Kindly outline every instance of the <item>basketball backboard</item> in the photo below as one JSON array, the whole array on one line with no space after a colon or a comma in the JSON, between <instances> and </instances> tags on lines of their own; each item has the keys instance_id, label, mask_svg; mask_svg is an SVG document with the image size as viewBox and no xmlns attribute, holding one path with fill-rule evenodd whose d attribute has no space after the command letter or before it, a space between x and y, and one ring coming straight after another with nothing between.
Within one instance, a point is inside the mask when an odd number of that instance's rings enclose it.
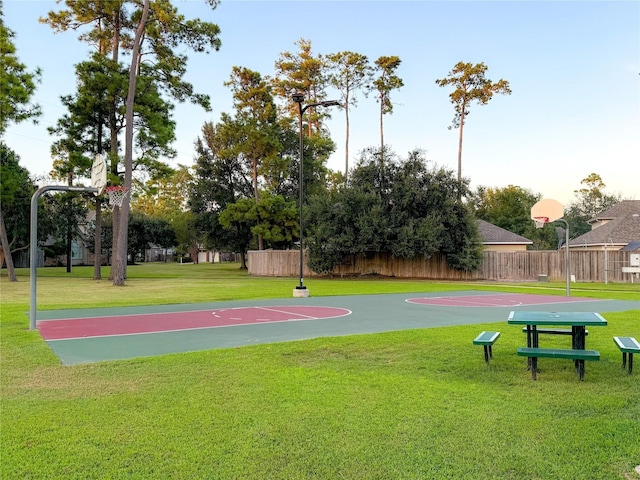
<instances>
[{"instance_id":1,"label":"basketball backboard","mask_svg":"<svg viewBox=\"0 0 640 480\"><path fill-rule=\"evenodd\" d=\"M97 196L101 194L106 186L107 182L107 168L105 160L101 154L96 154L92 167L91 174L91 186L97 189L97 192L93 192Z\"/></svg>"},{"instance_id":2,"label":"basketball backboard","mask_svg":"<svg viewBox=\"0 0 640 480\"><path fill-rule=\"evenodd\" d=\"M564 216L564 207L559 201L552 199L542 199L531 207L531 218L536 222L536 226L542 226L547 223L556 221Z\"/></svg>"}]
</instances>

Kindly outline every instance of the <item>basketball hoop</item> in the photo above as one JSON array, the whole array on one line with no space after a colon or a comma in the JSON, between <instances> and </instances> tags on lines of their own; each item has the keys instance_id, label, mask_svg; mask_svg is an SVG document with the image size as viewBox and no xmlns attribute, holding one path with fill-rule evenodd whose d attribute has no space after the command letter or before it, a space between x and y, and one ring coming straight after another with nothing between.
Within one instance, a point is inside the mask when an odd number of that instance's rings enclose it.
<instances>
[{"instance_id":1,"label":"basketball hoop","mask_svg":"<svg viewBox=\"0 0 640 480\"><path fill-rule=\"evenodd\" d=\"M537 229L543 228L545 224L549 222L549 217L538 216L537 217L533 217L534 222Z\"/></svg>"},{"instance_id":2,"label":"basketball hoop","mask_svg":"<svg viewBox=\"0 0 640 480\"><path fill-rule=\"evenodd\" d=\"M129 193L129 188L124 186L109 186L104 189L109 197L109 204L113 210L115 206L121 207L124 199Z\"/></svg>"}]
</instances>

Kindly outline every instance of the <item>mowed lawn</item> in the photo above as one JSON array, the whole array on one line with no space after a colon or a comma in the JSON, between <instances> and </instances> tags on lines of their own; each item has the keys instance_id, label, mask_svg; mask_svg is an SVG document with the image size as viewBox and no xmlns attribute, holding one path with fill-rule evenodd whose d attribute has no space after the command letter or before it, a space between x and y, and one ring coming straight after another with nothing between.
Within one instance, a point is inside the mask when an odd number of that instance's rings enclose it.
<instances>
[{"instance_id":1,"label":"mowed lawn","mask_svg":"<svg viewBox=\"0 0 640 480\"><path fill-rule=\"evenodd\" d=\"M19 270L19 283L10 283L2 270L0 337L1 347L0 474L1 479L559 479L575 480L640 479L634 468L640 464L640 358L631 377L621 367L621 354L612 341L613 334L640 337L640 309L605 314L610 326L590 333L588 346L601 352L601 361L588 363L584 382L579 382L569 360L541 360L539 381L533 382L516 350L525 341L520 329L502 322L288 342L64 367L36 331L28 330L29 282L27 270ZM92 280L93 267L78 267L68 274L62 269L38 269L38 309L206 302L259 298L290 298L298 279L251 278L235 264L213 265L145 264L129 267L126 287L113 287L108 280ZM310 279L305 280L313 296L463 290L478 290L565 295L564 283L536 284L439 283L393 279ZM572 284L573 296L640 301L639 284ZM482 349L471 342L482 329L501 330L491 365L484 364ZM545 338L545 344L566 344L567 338Z\"/></svg>"}]
</instances>

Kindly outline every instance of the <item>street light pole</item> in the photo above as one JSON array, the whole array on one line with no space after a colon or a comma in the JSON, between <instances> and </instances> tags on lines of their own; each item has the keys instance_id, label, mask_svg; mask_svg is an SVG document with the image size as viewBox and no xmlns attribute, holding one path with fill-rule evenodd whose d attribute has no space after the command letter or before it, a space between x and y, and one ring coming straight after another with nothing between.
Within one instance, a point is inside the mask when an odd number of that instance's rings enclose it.
<instances>
[{"instance_id":1,"label":"street light pole","mask_svg":"<svg viewBox=\"0 0 640 480\"><path fill-rule=\"evenodd\" d=\"M303 107L305 97L304 93L294 93L292 96L293 101L298 104L299 114L299 205L299 285L294 289L293 293L294 297L305 297L309 296L309 292L304 284L303 269L304 262L303 251L303 160L303 115L306 110L311 107L322 106L322 107L337 106L341 104L338 101L332 100L308 104Z\"/></svg>"}]
</instances>

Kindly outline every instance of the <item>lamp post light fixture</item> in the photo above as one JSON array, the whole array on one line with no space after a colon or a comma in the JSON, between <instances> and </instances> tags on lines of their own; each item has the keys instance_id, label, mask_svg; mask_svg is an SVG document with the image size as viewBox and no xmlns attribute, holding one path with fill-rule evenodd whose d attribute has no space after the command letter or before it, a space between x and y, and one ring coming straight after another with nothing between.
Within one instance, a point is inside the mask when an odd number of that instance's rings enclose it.
<instances>
[{"instance_id":1,"label":"lamp post light fixture","mask_svg":"<svg viewBox=\"0 0 640 480\"><path fill-rule=\"evenodd\" d=\"M335 100L331 100L308 104L304 106L305 93L293 93L292 100L298 104L299 114L299 205L299 261L299 285L294 289L293 293L294 297L309 297L309 291L304 285L303 272L304 259L303 254L303 114L308 108L320 106L324 107L339 106L339 102Z\"/></svg>"}]
</instances>

